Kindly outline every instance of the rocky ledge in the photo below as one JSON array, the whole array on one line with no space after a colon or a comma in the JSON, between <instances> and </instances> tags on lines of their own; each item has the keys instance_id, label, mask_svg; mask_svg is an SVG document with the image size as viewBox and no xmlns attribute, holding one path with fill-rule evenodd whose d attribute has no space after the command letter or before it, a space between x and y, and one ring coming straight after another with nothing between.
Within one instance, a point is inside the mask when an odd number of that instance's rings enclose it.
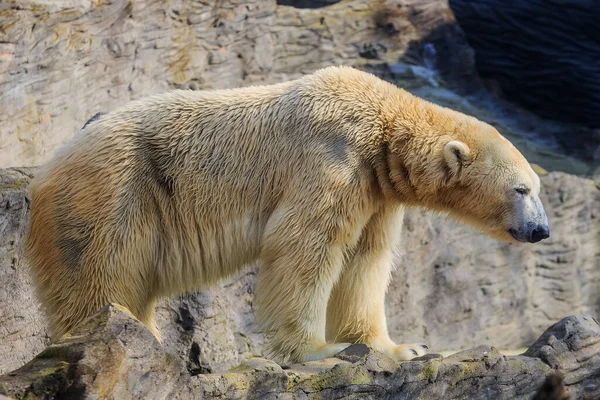
<instances>
[{"instance_id":1,"label":"rocky ledge","mask_svg":"<svg viewBox=\"0 0 600 400\"><path fill-rule=\"evenodd\" d=\"M594 317L584 315L567 317L552 326L521 356L505 356L492 346L481 346L445 357L434 354L421 357L409 362L397 362L363 345L354 345L332 358L316 362L285 366L260 358L253 358L223 374L191 374L178 358L166 352L145 327L120 306L111 304L90 318L71 334L47 348L23 367L0 377L0 394L19 399L76 398L154 398L248 398L252 399L359 398L428 398L513 399L538 397L555 399L600 397L600 326Z\"/></svg>"}]
</instances>

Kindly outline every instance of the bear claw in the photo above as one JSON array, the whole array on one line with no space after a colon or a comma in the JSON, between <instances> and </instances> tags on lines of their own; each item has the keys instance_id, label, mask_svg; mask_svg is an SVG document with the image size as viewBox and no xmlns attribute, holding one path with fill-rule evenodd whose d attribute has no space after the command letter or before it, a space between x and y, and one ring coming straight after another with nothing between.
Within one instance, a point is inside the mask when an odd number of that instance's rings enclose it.
<instances>
[{"instance_id":1,"label":"bear claw","mask_svg":"<svg viewBox=\"0 0 600 400\"><path fill-rule=\"evenodd\" d=\"M416 357L422 356L428 353L429 346L419 343L414 344L404 344L396 345L391 352L391 355L395 358L402 361L407 361L412 359Z\"/></svg>"}]
</instances>

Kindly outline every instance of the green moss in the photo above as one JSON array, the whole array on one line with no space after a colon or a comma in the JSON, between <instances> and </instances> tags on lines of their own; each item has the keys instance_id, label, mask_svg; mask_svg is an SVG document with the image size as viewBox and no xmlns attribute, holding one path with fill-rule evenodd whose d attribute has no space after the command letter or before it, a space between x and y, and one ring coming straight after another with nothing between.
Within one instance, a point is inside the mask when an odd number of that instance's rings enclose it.
<instances>
[{"instance_id":1,"label":"green moss","mask_svg":"<svg viewBox=\"0 0 600 400\"><path fill-rule=\"evenodd\" d=\"M456 384L464 379L466 374L465 368L462 367L457 365L456 368L452 368L448 370L447 374L450 376L451 384L452 387L456 386Z\"/></svg>"},{"instance_id":2,"label":"green moss","mask_svg":"<svg viewBox=\"0 0 600 400\"><path fill-rule=\"evenodd\" d=\"M372 381L372 377L369 372L361 368L359 369L355 369L354 373L350 376L350 380L351 384L355 385L359 385L371 383Z\"/></svg>"},{"instance_id":3,"label":"green moss","mask_svg":"<svg viewBox=\"0 0 600 400\"><path fill-rule=\"evenodd\" d=\"M298 375L290 371L290 372L287 373L288 377L288 379L286 391L288 392L292 392L298 385L302 380Z\"/></svg>"},{"instance_id":4,"label":"green moss","mask_svg":"<svg viewBox=\"0 0 600 400\"><path fill-rule=\"evenodd\" d=\"M31 385L23 392L19 393L11 393L18 399L32 399L47 398L49 394L57 393L60 388L66 384L69 363L62 361L50 366L32 372L32 374L26 379L31 381Z\"/></svg>"},{"instance_id":5,"label":"green moss","mask_svg":"<svg viewBox=\"0 0 600 400\"><path fill-rule=\"evenodd\" d=\"M460 382L470 377L476 376L480 374L481 370L485 368L483 362L463 362L453 366L447 370L447 374L450 378L452 387L456 386Z\"/></svg>"},{"instance_id":6,"label":"green moss","mask_svg":"<svg viewBox=\"0 0 600 400\"><path fill-rule=\"evenodd\" d=\"M295 375L288 374L289 378L287 391L294 392L300 385L304 388L309 388L311 392L317 393L327 389L351 385L362 385L372 383L373 379L369 372L365 369L361 367L336 366L325 373L309 377L306 381Z\"/></svg>"},{"instance_id":7,"label":"green moss","mask_svg":"<svg viewBox=\"0 0 600 400\"><path fill-rule=\"evenodd\" d=\"M4 183L0 187L0 191L3 192L13 191L24 190L28 185L31 179L27 178L17 178Z\"/></svg>"},{"instance_id":8,"label":"green moss","mask_svg":"<svg viewBox=\"0 0 600 400\"><path fill-rule=\"evenodd\" d=\"M437 378L439 367L438 362L434 361L428 361L430 362L426 362L421 373L422 379L425 380L433 381Z\"/></svg>"},{"instance_id":9,"label":"green moss","mask_svg":"<svg viewBox=\"0 0 600 400\"><path fill-rule=\"evenodd\" d=\"M507 360L507 364L512 368L510 369L517 370L526 369L527 366L525 364L522 360L516 358L512 358L508 357Z\"/></svg>"},{"instance_id":10,"label":"green moss","mask_svg":"<svg viewBox=\"0 0 600 400\"><path fill-rule=\"evenodd\" d=\"M235 373L240 373L251 372L252 370L252 368L250 366L242 364L229 369L228 372Z\"/></svg>"},{"instance_id":11,"label":"green moss","mask_svg":"<svg viewBox=\"0 0 600 400\"><path fill-rule=\"evenodd\" d=\"M250 379L248 379L248 375L245 373L227 373L223 375L223 379L227 382L227 385L233 390L247 391L250 387Z\"/></svg>"},{"instance_id":12,"label":"green moss","mask_svg":"<svg viewBox=\"0 0 600 400\"><path fill-rule=\"evenodd\" d=\"M327 388L331 388L335 386L335 383L339 380L337 376L335 376L330 373L327 373L322 375L318 375L308 381L308 386L316 392L319 392Z\"/></svg>"},{"instance_id":13,"label":"green moss","mask_svg":"<svg viewBox=\"0 0 600 400\"><path fill-rule=\"evenodd\" d=\"M54 365L54 366L42 369L36 372L36 378L43 379L49 376L59 373L61 373L67 369L69 365L67 362L62 361Z\"/></svg>"},{"instance_id":14,"label":"green moss","mask_svg":"<svg viewBox=\"0 0 600 400\"><path fill-rule=\"evenodd\" d=\"M67 360L68 356L69 348L66 346L55 345L51 345L42 351L34 360L35 361L36 359L41 360L55 359L58 360Z\"/></svg>"}]
</instances>

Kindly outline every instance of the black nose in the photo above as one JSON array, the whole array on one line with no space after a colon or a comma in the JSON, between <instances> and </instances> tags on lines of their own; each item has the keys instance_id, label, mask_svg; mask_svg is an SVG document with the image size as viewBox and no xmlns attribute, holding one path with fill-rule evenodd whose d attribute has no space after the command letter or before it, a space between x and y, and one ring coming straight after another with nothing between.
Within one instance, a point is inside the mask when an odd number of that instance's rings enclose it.
<instances>
[{"instance_id":1,"label":"black nose","mask_svg":"<svg viewBox=\"0 0 600 400\"><path fill-rule=\"evenodd\" d=\"M550 236L549 229L547 225L538 225L531 233L529 240L529 242L534 243L538 242L549 237Z\"/></svg>"}]
</instances>

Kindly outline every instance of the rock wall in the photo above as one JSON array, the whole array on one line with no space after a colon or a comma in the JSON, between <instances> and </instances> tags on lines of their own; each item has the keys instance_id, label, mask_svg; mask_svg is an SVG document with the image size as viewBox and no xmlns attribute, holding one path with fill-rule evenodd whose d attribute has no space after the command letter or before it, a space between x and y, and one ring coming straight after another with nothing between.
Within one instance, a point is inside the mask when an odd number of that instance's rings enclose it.
<instances>
[{"instance_id":1,"label":"rock wall","mask_svg":"<svg viewBox=\"0 0 600 400\"><path fill-rule=\"evenodd\" d=\"M32 171L25 169L12 169L8 170L0 170L0 373L8 371L29 361L33 355L43 350L49 341L46 334L46 324L36 298L27 266L23 262L21 258L22 244L28 221L29 207L29 202L25 188L32 176Z\"/></svg>"},{"instance_id":2,"label":"rock wall","mask_svg":"<svg viewBox=\"0 0 600 400\"><path fill-rule=\"evenodd\" d=\"M230 87L284 81L323 67L338 64L359 65L366 62L395 61L407 51L413 59L421 58L424 42L430 42L439 49L442 71L469 79L475 77L472 53L459 29L454 26L454 16L444 0L363 0L345 1L326 7L314 9L277 5L275 0L217 0L197 2L180 1L120 0L93 1L71 0L52 1L20 0L0 4L0 110L0 167L37 165L47 160L61 144L77 132L88 118L100 111L109 111L133 99L175 88L201 89Z\"/></svg>"},{"instance_id":3,"label":"rock wall","mask_svg":"<svg viewBox=\"0 0 600 400\"><path fill-rule=\"evenodd\" d=\"M600 128L600 65L597 61L600 50L600 26L597 22L597 3L589 0L552 1L534 0L511 2L500 0L449 0L450 5L476 54L477 68L483 78L496 81L505 96L546 117Z\"/></svg>"},{"instance_id":4,"label":"rock wall","mask_svg":"<svg viewBox=\"0 0 600 400\"><path fill-rule=\"evenodd\" d=\"M550 239L535 245L502 243L446 218L415 209L407 211L404 224L403 256L399 258L387 298L388 325L392 338L400 342L427 342L434 351L469 348L484 343L501 348L516 348L530 345L544 328L572 313L599 314L600 306L600 183L562 173L552 173L542 177L542 201L547 211L552 232ZM238 277L209 290L161 301L158 306L158 320L166 349L185 362L191 372L220 372L237 365L244 359L261 353L264 338L255 331L253 303L255 269L250 267ZM0 327L0 373L19 367L46 346L45 325L32 292L26 265L19 255L28 215L26 186L34 170L8 169L0 171L0 272L4 283L0 287Z\"/></svg>"}]
</instances>

